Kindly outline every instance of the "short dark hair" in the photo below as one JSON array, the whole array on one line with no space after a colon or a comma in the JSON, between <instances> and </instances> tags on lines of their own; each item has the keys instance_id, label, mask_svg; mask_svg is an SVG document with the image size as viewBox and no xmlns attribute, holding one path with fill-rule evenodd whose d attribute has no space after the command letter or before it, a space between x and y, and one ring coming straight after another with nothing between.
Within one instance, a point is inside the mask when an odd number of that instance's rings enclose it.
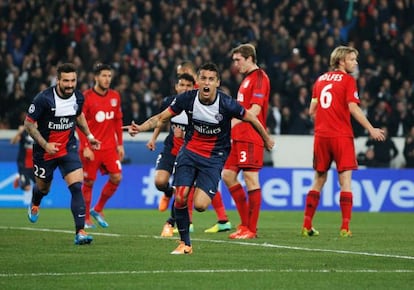
<instances>
[{"instance_id":1,"label":"short dark hair","mask_svg":"<svg viewBox=\"0 0 414 290\"><path fill-rule=\"evenodd\" d=\"M72 63L62 63L64 64L60 64L57 68L57 74L59 80L61 76L61 73L68 73L77 72L76 66Z\"/></svg>"},{"instance_id":2,"label":"short dark hair","mask_svg":"<svg viewBox=\"0 0 414 290\"><path fill-rule=\"evenodd\" d=\"M177 84L180 79L186 80L190 82L194 85L195 84L195 80L193 76L187 73L183 73L183 74L178 75L177 80Z\"/></svg>"},{"instance_id":3,"label":"short dark hair","mask_svg":"<svg viewBox=\"0 0 414 290\"><path fill-rule=\"evenodd\" d=\"M95 63L95 67L94 65L93 71L95 75L99 75L102 70L112 70L112 69L111 65L102 63L97 63L96 65Z\"/></svg>"},{"instance_id":4,"label":"short dark hair","mask_svg":"<svg viewBox=\"0 0 414 290\"><path fill-rule=\"evenodd\" d=\"M209 62L204 64L199 68L198 73L199 74L201 70L205 70L212 71L216 72L217 76L217 77L220 81L221 77L220 79L220 73L218 67L215 63Z\"/></svg>"}]
</instances>

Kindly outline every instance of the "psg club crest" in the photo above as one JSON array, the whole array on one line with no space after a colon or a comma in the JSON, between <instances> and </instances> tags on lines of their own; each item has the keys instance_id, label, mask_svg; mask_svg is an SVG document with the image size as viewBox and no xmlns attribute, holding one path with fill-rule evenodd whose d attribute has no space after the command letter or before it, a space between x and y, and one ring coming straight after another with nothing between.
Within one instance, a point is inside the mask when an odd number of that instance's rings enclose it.
<instances>
[{"instance_id":1,"label":"psg club crest","mask_svg":"<svg viewBox=\"0 0 414 290\"><path fill-rule=\"evenodd\" d=\"M219 113L215 115L215 119L220 122L221 121L223 120L223 115Z\"/></svg>"},{"instance_id":2,"label":"psg club crest","mask_svg":"<svg viewBox=\"0 0 414 290\"><path fill-rule=\"evenodd\" d=\"M28 110L29 114L33 113L35 110L35 105L33 104L31 104Z\"/></svg>"}]
</instances>

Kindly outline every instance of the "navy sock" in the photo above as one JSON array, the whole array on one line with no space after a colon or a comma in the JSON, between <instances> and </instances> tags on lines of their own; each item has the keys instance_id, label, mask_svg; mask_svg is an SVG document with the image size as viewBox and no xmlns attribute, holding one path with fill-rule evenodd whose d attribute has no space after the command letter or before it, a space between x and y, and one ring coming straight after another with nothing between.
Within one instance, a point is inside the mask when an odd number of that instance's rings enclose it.
<instances>
[{"instance_id":1,"label":"navy sock","mask_svg":"<svg viewBox=\"0 0 414 290\"><path fill-rule=\"evenodd\" d=\"M47 195L47 193L45 194L40 191L37 186L38 185L34 185L32 192L32 204L36 206L39 206L43 197Z\"/></svg>"},{"instance_id":2,"label":"navy sock","mask_svg":"<svg viewBox=\"0 0 414 290\"><path fill-rule=\"evenodd\" d=\"M188 208L186 207L184 208L175 208L177 226L180 236L182 242L183 240L186 245L191 246L190 236L189 229L190 222L189 217Z\"/></svg>"},{"instance_id":3,"label":"navy sock","mask_svg":"<svg viewBox=\"0 0 414 290\"><path fill-rule=\"evenodd\" d=\"M175 211L174 202L172 202L171 209L171 218L175 220L175 215L176 217Z\"/></svg>"},{"instance_id":4,"label":"navy sock","mask_svg":"<svg viewBox=\"0 0 414 290\"><path fill-rule=\"evenodd\" d=\"M173 201L171 208L171 215L167 220L167 222L171 224L174 228L175 222L176 224L175 211L174 203Z\"/></svg>"},{"instance_id":5,"label":"navy sock","mask_svg":"<svg viewBox=\"0 0 414 290\"><path fill-rule=\"evenodd\" d=\"M167 190L164 191L164 193L167 197L171 198L173 194L173 188L174 187L168 186Z\"/></svg>"},{"instance_id":6,"label":"navy sock","mask_svg":"<svg viewBox=\"0 0 414 290\"><path fill-rule=\"evenodd\" d=\"M85 220L85 204L82 193L81 189L82 185L80 182L76 182L69 186L69 189L72 195L71 202L71 209L74 219L75 224L76 232L77 233L82 229L84 228Z\"/></svg>"}]
</instances>

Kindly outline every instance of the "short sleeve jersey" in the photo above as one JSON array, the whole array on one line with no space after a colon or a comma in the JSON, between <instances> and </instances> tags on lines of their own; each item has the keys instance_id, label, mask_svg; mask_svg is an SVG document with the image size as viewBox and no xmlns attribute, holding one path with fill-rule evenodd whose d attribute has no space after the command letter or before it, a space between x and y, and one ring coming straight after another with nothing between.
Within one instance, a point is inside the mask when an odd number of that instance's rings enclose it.
<instances>
[{"instance_id":1,"label":"short sleeve jersey","mask_svg":"<svg viewBox=\"0 0 414 290\"><path fill-rule=\"evenodd\" d=\"M80 91L76 90L74 92L69 98L64 99L59 96L56 91L56 86L50 87L36 95L29 107L26 119L31 122L37 122L38 129L43 138L48 142L56 142L61 144L57 153L53 155L46 153L42 147L36 143L33 145L33 153L35 157L42 158L48 160L61 157L67 154L69 148L72 147L77 148L77 141L74 134L76 125L76 119L81 113L84 100L84 97Z\"/></svg>"},{"instance_id":2,"label":"short sleeve jersey","mask_svg":"<svg viewBox=\"0 0 414 290\"><path fill-rule=\"evenodd\" d=\"M261 106L261 110L258 119L265 129L266 127L266 120L269 102L270 86L270 81L264 70L259 68L247 74L240 85L237 96L237 100L247 111L254 104ZM244 141L257 144L263 146L263 141L260 135L253 127L250 123L243 122L236 125L232 130L232 140Z\"/></svg>"},{"instance_id":3,"label":"short sleeve jersey","mask_svg":"<svg viewBox=\"0 0 414 290\"><path fill-rule=\"evenodd\" d=\"M122 118L123 116L121 106L121 99L119 94L116 90L109 89L105 95L100 95L92 88L91 88L83 92L85 99L83 107L83 112L87 121L89 129L96 139L100 141L100 150L115 149L118 145L122 144L122 133ZM88 143L86 136L78 131L78 135L80 139L80 150L83 150L84 146L89 144Z\"/></svg>"},{"instance_id":4,"label":"short sleeve jersey","mask_svg":"<svg viewBox=\"0 0 414 290\"><path fill-rule=\"evenodd\" d=\"M164 141L164 150L169 151L172 155L176 156L181 147L184 143L184 139L179 137L174 137L174 128L178 127L180 129L185 132L188 125L188 118L185 111L182 111L181 113L171 118L170 122L170 126L169 133ZM161 106L160 111L162 111L169 107L169 106L175 98L175 96L169 96L164 98Z\"/></svg>"},{"instance_id":5,"label":"short sleeve jersey","mask_svg":"<svg viewBox=\"0 0 414 290\"><path fill-rule=\"evenodd\" d=\"M213 155L227 156L230 150L231 119L234 118L242 119L245 114L245 109L235 100L221 91L217 91L216 97L213 103L206 105L201 103L198 96L199 90L192 90L176 96L169 108L170 112L176 115L184 111L188 114L189 124L185 136L185 148L204 157L209 158Z\"/></svg>"},{"instance_id":6,"label":"short sleeve jersey","mask_svg":"<svg viewBox=\"0 0 414 290\"><path fill-rule=\"evenodd\" d=\"M351 115L348 107L348 103L353 102L358 104L360 103L355 80L351 75L341 71L331 71L320 76L316 81L313 88L312 99L317 99L317 106L315 120L315 136L328 137L335 137L339 136L348 137L353 137L353 131L351 123Z\"/></svg>"}]
</instances>

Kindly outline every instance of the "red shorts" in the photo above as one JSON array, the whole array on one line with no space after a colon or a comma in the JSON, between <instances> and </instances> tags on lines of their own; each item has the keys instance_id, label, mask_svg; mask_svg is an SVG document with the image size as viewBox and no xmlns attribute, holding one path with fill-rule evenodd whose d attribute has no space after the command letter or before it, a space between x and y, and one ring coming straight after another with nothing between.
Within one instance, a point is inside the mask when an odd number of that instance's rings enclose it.
<instances>
[{"instance_id":1,"label":"red shorts","mask_svg":"<svg viewBox=\"0 0 414 290\"><path fill-rule=\"evenodd\" d=\"M354 143L353 137L321 137L315 136L314 141L314 146L313 167L316 171L321 172L328 171L331 165L332 161L335 161L338 173L347 170L353 170L358 168L355 152Z\"/></svg>"},{"instance_id":2,"label":"red shorts","mask_svg":"<svg viewBox=\"0 0 414 290\"><path fill-rule=\"evenodd\" d=\"M256 144L247 142L233 141L230 153L226 162L224 166L224 169L232 170L237 172L241 169L251 171L256 171L260 170L263 166L264 147Z\"/></svg>"},{"instance_id":3,"label":"red shorts","mask_svg":"<svg viewBox=\"0 0 414 290\"><path fill-rule=\"evenodd\" d=\"M108 150L94 150L94 161L86 160L81 152L80 156L83 167L84 175L85 179L94 180L96 179L97 172L99 168L102 175L110 173L112 174L121 173L122 169L121 162L119 159L119 156L115 148Z\"/></svg>"}]
</instances>

